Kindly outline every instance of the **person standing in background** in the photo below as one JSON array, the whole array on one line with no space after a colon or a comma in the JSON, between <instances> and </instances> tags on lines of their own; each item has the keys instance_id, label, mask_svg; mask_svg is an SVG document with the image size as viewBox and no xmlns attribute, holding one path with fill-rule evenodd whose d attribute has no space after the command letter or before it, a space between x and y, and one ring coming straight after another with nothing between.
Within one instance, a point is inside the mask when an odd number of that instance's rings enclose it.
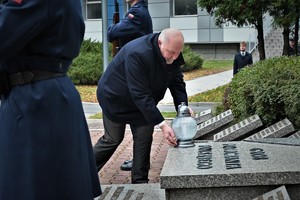
<instances>
[{"instance_id":1,"label":"person standing in background","mask_svg":"<svg viewBox=\"0 0 300 200\"><path fill-rule=\"evenodd\" d=\"M298 50L297 54L296 51L295 40L292 38L290 38L289 41L289 47L288 56L292 56L299 55L300 51L300 47L298 45Z\"/></svg>"},{"instance_id":2,"label":"person standing in background","mask_svg":"<svg viewBox=\"0 0 300 200\"><path fill-rule=\"evenodd\" d=\"M233 70L233 75L235 75L240 70L246 66L252 65L253 63L252 55L248 52L246 50L247 45L245 41L241 41L243 42L240 42L240 51L236 53L234 57Z\"/></svg>"},{"instance_id":3,"label":"person standing in background","mask_svg":"<svg viewBox=\"0 0 300 200\"><path fill-rule=\"evenodd\" d=\"M9 200L24 199L29 200L92 200L101 194L101 189L94 159L92 144L79 93L71 80L66 74L74 58L78 56L84 35L85 27L82 15L81 0L6 0L0 7L0 75L0 93L1 98L0 117L0 200Z\"/></svg>"},{"instance_id":4,"label":"person standing in background","mask_svg":"<svg viewBox=\"0 0 300 200\"><path fill-rule=\"evenodd\" d=\"M116 39L118 39L120 45L117 50L119 50L127 43L132 40L137 38L148 34L153 33L153 29L152 20L150 15L145 0L125 0L131 6L123 20L116 24L112 24L108 29L108 41L111 42ZM130 171L132 168L132 160L125 160L123 164L120 167L121 170Z\"/></svg>"}]
</instances>

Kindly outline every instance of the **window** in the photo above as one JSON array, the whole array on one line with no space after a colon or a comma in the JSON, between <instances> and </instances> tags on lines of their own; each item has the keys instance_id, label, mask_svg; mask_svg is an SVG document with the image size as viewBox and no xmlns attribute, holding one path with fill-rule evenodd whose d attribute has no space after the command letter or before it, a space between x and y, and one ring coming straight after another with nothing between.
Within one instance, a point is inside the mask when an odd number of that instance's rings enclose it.
<instances>
[{"instance_id":1,"label":"window","mask_svg":"<svg viewBox=\"0 0 300 200\"><path fill-rule=\"evenodd\" d=\"M174 5L175 15L196 15L197 13L197 3L196 5L197 0L174 0Z\"/></svg>"},{"instance_id":2,"label":"window","mask_svg":"<svg viewBox=\"0 0 300 200\"><path fill-rule=\"evenodd\" d=\"M86 9L86 16L87 14L86 18L89 19L101 19L102 17L102 8L101 1L93 0L87 0L86 5L87 3L86 7L87 11Z\"/></svg>"}]
</instances>

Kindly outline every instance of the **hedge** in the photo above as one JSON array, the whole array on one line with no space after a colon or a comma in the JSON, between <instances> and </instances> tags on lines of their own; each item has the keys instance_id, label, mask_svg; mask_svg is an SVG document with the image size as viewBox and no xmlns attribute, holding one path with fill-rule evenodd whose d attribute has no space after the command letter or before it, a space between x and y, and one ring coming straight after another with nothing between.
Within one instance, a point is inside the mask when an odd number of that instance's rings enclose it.
<instances>
[{"instance_id":1,"label":"hedge","mask_svg":"<svg viewBox=\"0 0 300 200\"><path fill-rule=\"evenodd\" d=\"M222 102L225 109L231 109L235 117L236 121L240 121L254 114L258 114L265 125L268 126L273 124L287 117L297 129L300 127L300 57L287 57L283 56L264 60L256 63L251 67L248 67L242 70L234 76L224 96L225 101Z\"/></svg>"}]
</instances>

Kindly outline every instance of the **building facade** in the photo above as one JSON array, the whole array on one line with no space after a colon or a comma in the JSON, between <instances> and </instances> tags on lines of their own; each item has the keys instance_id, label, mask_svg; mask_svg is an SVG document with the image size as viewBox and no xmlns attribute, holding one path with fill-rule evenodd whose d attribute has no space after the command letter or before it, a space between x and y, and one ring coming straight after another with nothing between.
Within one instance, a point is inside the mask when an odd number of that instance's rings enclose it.
<instances>
[{"instance_id":1,"label":"building facade","mask_svg":"<svg viewBox=\"0 0 300 200\"><path fill-rule=\"evenodd\" d=\"M254 47L256 40L256 30L252 27L247 27L239 28L229 23L220 27L215 25L214 17L210 15L203 9L199 8L196 4L197 0L148 0L148 7L153 23L153 28L154 32L158 32L165 28L170 27L181 29L185 38L185 43L190 45L192 49L198 52L206 59L233 59L234 53L238 50L239 42L243 40L248 42L248 50ZM102 41L102 11L101 0L82 0L83 12L86 26L85 39L91 38L93 40ZM114 11L114 0L108 0L107 5L108 3L108 24L112 24L112 18ZM117 0L119 4L120 18L122 18L128 9L128 6L124 0Z\"/></svg>"}]
</instances>

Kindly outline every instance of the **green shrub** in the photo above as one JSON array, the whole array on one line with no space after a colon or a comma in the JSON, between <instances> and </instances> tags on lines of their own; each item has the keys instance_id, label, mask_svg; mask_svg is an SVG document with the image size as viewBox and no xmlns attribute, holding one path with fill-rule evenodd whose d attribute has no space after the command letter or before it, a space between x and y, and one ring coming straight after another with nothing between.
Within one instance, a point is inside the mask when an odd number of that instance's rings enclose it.
<instances>
[{"instance_id":1,"label":"green shrub","mask_svg":"<svg viewBox=\"0 0 300 200\"><path fill-rule=\"evenodd\" d=\"M68 74L74 83L74 84L79 85L96 85L103 72L103 62L102 47L102 43L98 42L92 41L90 39L83 41L81 48L80 53L78 57L74 59L69 71Z\"/></svg>"},{"instance_id":2,"label":"green shrub","mask_svg":"<svg viewBox=\"0 0 300 200\"><path fill-rule=\"evenodd\" d=\"M300 95L299 91L300 85L300 57L278 57L258 62L253 65L253 67L249 67L242 70L234 76L230 84L230 88L228 91L226 106L231 109L235 117L236 121L240 121L254 114L258 114L266 127L285 118L287 118L293 123L295 127L300 127Z\"/></svg>"},{"instance_id":3,"label":"green shrub","mask_svg":"<svg viewBox=\"0 0 300 200\"><path fill-rule=\"evenodd\" d=\"M103 61L102 44L101 42L91 41L91 39L83 41L80 52L79 57L75 58L69 71L68 74L72 80L76 85L96 85L99 79L103 73ZM193 70L201 68L203 63L203 59L197 54L191 50L189 46L185 46L183 51L183 55L186 63L182 69L184 72ZM109 42L109 55L111 55L111 50L112 46ZM108 59L111 60L111 57Z\"/></svg>"},{"instance_id":4,"label":"green shrub","mask_svg":"<svg viewBox=\"0 0 300 200\"><path fill-rule=\"evenodd\" d=\"M182 68L183 73L184 72L191 71L193 70L202 68L203 63L204 61L199 54L198 54L191 50L191 48L187 45L185 45L182 53L184 57L185 60L185 64Z\"/></svg>"}]
</instances>

